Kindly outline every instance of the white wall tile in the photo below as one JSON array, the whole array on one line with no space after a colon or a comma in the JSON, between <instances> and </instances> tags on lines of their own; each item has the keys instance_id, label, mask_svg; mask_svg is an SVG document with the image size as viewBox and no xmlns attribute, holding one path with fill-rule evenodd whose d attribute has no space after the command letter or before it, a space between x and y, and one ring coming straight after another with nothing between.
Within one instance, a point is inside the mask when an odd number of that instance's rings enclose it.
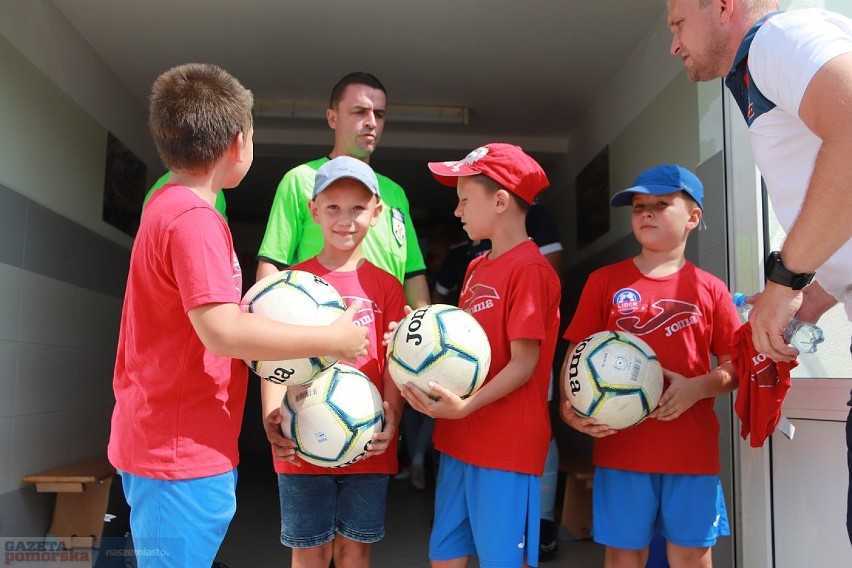
<instances>
[{"instance_id":1,"label":"white wall tile","mask_svg":"<svg viewBox=\"0 0 852 568\"><path fill-rule=\"evenodd\" d=\"M78 297L78 287L27 271L23 271L22 283L23 287L21 307L22 313L20 339L23 342L72 347L76 344Z\"/></svg>"},{"instance_id":2,"label":"white wall tile","mask_svg":"<svg viewBox=\"0 0 852 568\"><path fill-rule=\"evenodd\" d=\"M18 357L17 356L17 342L4 341L0 340L0 417L5 417L10 416L14 413L15 390Z\"/></svg>"},{"instance_id":3,"label":"white wall tile","mask_svg":"<svg viewBox=\"0 0 852 568\"><path fill-rule=\"evenodd\" d=\"M22 281L22 271L18 268L0 262L0 340L18 341L20 332Z\"/></svg>"},{"instance_id":4,"label":"white wall tile","mask_svg":"<svg viewBox=\"0 0 852 568\"><path fill-rule=\"evenodd\" d=\"M63 411L71 408L76 376L76 354L73 348L25 343L20 343L18 347L18 369L16 385L14 414L19 416Z\"/></svg>"}]
</instances>

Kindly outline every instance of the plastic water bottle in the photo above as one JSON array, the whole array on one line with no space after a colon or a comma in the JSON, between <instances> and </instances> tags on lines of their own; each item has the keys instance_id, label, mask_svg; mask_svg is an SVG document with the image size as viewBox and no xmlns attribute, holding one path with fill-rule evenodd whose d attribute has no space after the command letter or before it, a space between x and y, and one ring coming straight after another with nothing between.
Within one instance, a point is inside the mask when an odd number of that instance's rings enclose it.
<instances>
[{"instance_id":1,"label":"plastic water bottle","mask_svg":"<svg viewBox=\"0 0 852 568\"><path fill-rule=\"evenodd\" d=\"M787 344L799 350L800 353L812 353L816 351L819 344L824 341L824 334L822 329L816 325L811 323L805 322L793 317L784 330L783 337ZM733 294L733 301L738 311L743 319L747 321L752 305L746 302L747 295L738 292Z\"/></svg>"}]
</instances>

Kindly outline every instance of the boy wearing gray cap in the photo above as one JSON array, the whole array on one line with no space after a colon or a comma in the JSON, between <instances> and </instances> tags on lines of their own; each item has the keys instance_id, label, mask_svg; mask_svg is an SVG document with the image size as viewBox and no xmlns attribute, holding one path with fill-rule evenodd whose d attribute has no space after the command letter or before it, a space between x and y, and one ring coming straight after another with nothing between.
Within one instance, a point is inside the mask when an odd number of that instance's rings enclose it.
<instances>
[{"instance_id":1,"label":"boy wearing gray cap","mask_svg":"<svg viewBox=\"0 0 852 568\"><path fill-rule=\"evenodd\" d=\"M272 460L278 477L281 512L281 542L292 549L292 563L296 566L328 566L333 558L337 566L370 567L371 544L384 537L384 518L389 475L397 472L397 429L402 410L402 397L386 371L386 345L382 344L380 332L386 330L389 322L404 318L405 297L402 285L395 277L367 261L360 247L370 227L375 226L382 208L377 177L368 164L348 156L341 156L324 163L317 172L310 208L312 219L321 227L324 242L319 255L291 267L318 275L334 286L348 306L359 300L362 306L353 319L354 323L368 328L369 348L353 365L371 379L384 399L385 427L381 434L376 434L365 459L336 470L311 465L297 457ZM275 454L293 445L281 435L280 404L287 387L262 380L264 425Z\"/></svg>"}]
</instances>

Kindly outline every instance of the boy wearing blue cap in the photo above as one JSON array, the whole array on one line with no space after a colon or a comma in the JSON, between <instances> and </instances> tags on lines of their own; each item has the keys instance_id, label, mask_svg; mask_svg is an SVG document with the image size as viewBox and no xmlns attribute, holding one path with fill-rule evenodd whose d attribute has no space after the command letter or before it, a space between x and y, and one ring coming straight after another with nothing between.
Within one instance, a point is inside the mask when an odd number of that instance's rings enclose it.
<instances>
[{"instance_id":1,"label":"boy wearing blue cap","mask_svg":"<svg viewBox=\"0 0 852 568\"><path fill-rule=\"evenodd\" d=\"M642 248L637 256L593 271L585 285L575 313L563 337L570 343L561 375L561 418L572 427L596 438L594 452L593 539L606 546L606 566L645 567L651 539L657 531L666 539L668 559L673 566L711 567L711 549L718 536L730 535L719 475L719 424L714 409L714 397L732 391L738 383L731 357L734 333L740 324L729 292L722 281L687 261L684 252L689 233L700 224L703 210L703 187L697 176L677 165L661 165L642 172L631 187L613 195L612 206L632 206L632 229ZM653 348L664 370L665 388L657 408L646 421L621 431L576 414L565 396L564 373L572 348L586 337L601 330L627 331L640 337ZM717 358L717 367L711 367L711 354Z\"/></svg>"}]
</instances>

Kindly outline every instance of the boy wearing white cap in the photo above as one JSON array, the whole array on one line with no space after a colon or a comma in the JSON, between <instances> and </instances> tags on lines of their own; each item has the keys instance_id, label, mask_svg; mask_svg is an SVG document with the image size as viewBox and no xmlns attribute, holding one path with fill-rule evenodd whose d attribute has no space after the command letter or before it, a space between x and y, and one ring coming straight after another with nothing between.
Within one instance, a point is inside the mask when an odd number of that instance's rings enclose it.
<instances>
[{"instance_id":1,"label":"boy wearing white cap","mask_svg":"<svg viewBox=\"0 0 852 568\"><path fill-rule=\"evenodd\" d=\"M569 344L561 375L561 418L572 427L596 438L593 459L596 466L593 488L593 539L606 546L606 566L645 567L651 540L657 530L666 540L668 559L673 566L711 567L711 549L719 536L729 535L726 510L719 477L719 423L714 410L714 397L736 389L737 375L731 361L734 333L740 324L729 292L722 281L687 261L684 254L688 235L702 222L703 186L693 173L677 165L659 165L640 174L631 187L613 195L612 206L632 206L632 230L642 249L637 256L596 270L588 278L571 321L563 336ZM626 331L637 335L651 346L664 369L665 389L656 410L642 423L620 431L575 413L565 395L565 369L574 346L589 335L604 330ZM718 367L711 368L711 353L717 357Z\"/></svg>"},{"instance_id":2,"label":"boy wearing white cap","mask_svg":"<svg viewBox=\"0 0 852 568\"><path fill-rule=\"evenodd\" d=\"M559 321L560 284L558 276L526 232L525 221L528 208L549 183L539 164L515 145L492 143L473 150L461 161L429 163L429 169L440 183L457 188L459 202L455 212L471 240L491 239L492 249L469 263L458 304L481 324L489 339L492 353L491 365L483 386L473 395L463 400L437 385L429 385L439 398L432 400L415 387L402 386L403 397L417 410L435 418L434 443L441 456L436 491L435 515L428 553L434 567L464 567L470 555L477 554L480 567L538 565L540 484L551 435L547 397Z\"/></svg>"},{"instance_id":3,"label":"boy wearing white cap","mask_svg":"<svg viewBox=\"0 0 852 568\"><path fill-rule=\"evenodd\" d=\"M291 267L318 275L333 285L343 297L347 307L360 299L362 306L352 320L368 329L369 346L366 355L359 358L353 365L371 379L383 397L386 423L382 433L375 435L366 458L343 468L332 470L307 463L298 458L272 460L278 477L281 512L281 542L292 549L293 566L328 566L333 559L336 566L369 568L371 544L384 536L385 507L389 475L397 472L397 429L402 410L402 398L386 370L385 347L377 331L386 329L389 321L398 321L404 317L405 295L398 279L367 261L361 251L361 244L369 229L376 224L382 208L377 177L368 164L348 156L340 156L325 163L317 171L310 209L313 220L322 228L324 243L319 255ZM275 454L280 455L292 444L281 436L280 404L287 387L262 380L264 425Z\"/></svg>"}]
</instances>

